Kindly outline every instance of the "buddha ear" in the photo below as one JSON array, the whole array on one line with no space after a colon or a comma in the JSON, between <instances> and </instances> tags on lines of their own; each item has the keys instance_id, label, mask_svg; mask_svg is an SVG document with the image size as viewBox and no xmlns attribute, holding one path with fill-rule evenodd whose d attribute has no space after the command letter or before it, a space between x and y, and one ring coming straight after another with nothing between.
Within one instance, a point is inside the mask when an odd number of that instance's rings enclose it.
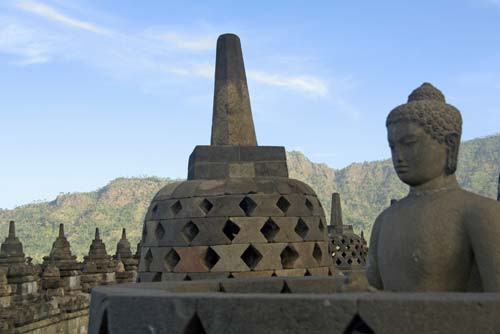
<instances>
[{"instance_id":1,"label":"buddha ear","mask_svg":"<svg viewBox=\"0 0 500 334\"><path fill-rule=\"evenodd\" d=\"M457 168L458 156L459 149L460 139L459 135L455 133L452 133L445 136L445 143L447 148L446 171L448 175L454 174Z\"/></svg>"}]
</instances>

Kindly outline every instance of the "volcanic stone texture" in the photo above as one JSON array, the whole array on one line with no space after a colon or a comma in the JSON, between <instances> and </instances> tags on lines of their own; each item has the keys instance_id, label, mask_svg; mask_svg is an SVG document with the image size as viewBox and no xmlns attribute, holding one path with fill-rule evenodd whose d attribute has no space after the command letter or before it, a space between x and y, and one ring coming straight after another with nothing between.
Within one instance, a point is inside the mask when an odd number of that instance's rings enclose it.
<instances>
[{"instance_id":1,"label":"volcanic stone texture","mask_svg":"<svg viewBox=\"0 0 500 334\"><path fill-rule=\"evenodd\" d=\"M302 182L285 178L235 178L223 180L194 180L168 185L155 196L146 215L143 232L139 276L140 282L149 281L236 277L306 276L329 275L332 264L329 250L326 224L323 209L313 190Z\"/></svg>"},{"instance_id":2,"label":"volcanic stone texture","mask_svg":"<svg viewBox=\"0 0 500 334\"><path fill-rule=\"evenodd\" d=\"M148 332L181 334L250 333L309 333L313 334L350 333L420 333L497 333L500 323L497 311L500 307L500 294L484 293L368 293L363 283L356 280L350 282L343 277L295 277L233 280L213 280L189 282L158 282L95 288L92 293L89 334L106 333L144 333Z\"/></svg>"},{"instance_id":3,"label":"volcanic stone texture","mask_svg":"<svg viewBox=\"0 0 500 334\"><path fill-rule=\"evenodd\" d=\"M288 170L286 160L286 153L284 147L278 146L196 146L189 159L188 176L188 180L199 179L218 179L248 177L248 178L263 177L288 177Z\"/></svg>"}]
</instances>

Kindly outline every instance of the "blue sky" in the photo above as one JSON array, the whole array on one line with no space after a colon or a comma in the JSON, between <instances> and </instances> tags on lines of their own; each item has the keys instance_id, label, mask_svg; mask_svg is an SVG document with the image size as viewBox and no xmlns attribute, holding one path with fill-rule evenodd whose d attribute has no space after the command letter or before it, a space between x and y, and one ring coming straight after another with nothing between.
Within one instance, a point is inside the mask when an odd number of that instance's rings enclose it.
<instances>
[{"instance_id":1,"label":"blue sky","mask_svg":"<svg viewBox=\"0 0 500 334\"><path fill-rule=\"evenodd\" d=\"M394 106L404 102L411 91L426 80L443 90L448 100L462 111L464 120L463 140L498 133L500 128L500 0L342 1L250 1L236 3L232 1L122 1L4 0L0 4L0 153L3 158L0 168L0 208L10 208L37 200L55 198L59 192L91 191L120 176L153 175L167 177L186 177L188 157L195 145L209 143L210 136L216 37L221 33L232 32L241 37L259 145L283 145L289 150L301 150L312 160L340 168L352 163L389 157L384 122L387 114Z\"/></svg>"}]
</instances>

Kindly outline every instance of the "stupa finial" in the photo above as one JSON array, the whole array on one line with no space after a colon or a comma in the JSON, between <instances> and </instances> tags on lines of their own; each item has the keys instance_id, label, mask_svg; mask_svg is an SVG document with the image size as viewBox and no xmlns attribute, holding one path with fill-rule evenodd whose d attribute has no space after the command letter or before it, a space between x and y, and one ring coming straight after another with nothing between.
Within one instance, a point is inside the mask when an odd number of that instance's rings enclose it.
<instances>
[{"instance_id":1,"label":"stupa finial","mask_svg":"<svg viewBox=\"0 0 500 334\"><path fill-rule=\"evenodd\" d=\"M100 240L100 232L98 227L96 227L95 232L95 240Z\"/></svg>"},{"instance_id":2,"label":"stupa finial","mask_svg":"<svg viewBox=\"0 0 500 334\"><path fill-rule=\"evenodd\" d=\"M331 210L331 219L330 224L333 226L341 226L343 225L342 214L340 198L340 194L338 193L333 193L332 195Z\"/></svg>"},{"instance_id":3,"label":"stupa finial","mask_svg":"<svg viewBox=\"0 0 500 334\"><path fill-rule=\"evenodd\" d=\"M16 237L15 226L15 220L14 222L13 220L9 222L9 226L8 237L10 238L14 238Z\"/></svg>"},{"instance_id":4,"label":"stupa finial","mask_svg":"<svg viewBox=\"0 0 500 334\"><path fill-rule=\"evenodd\" d=\"M61 223L59 226L59 238L64 238L64 224Z\"/></svg>"},{"instance_id":5,"label":"stupa finial","mask_svg":"<svg viewBox=\"0 0 500 334\"><path fill-rule=\"evenodd\" d=\"M257 142L252 115L240 40L238 36L234 34L224 34L219 36L217 43L214 98L211 141L211 145L241 145L256 146Z\"/></svg>"},{"instance_id":6,"label":"stupa finial","mask_svg":"<svg viewBox=\"0 0 500 334\"><path fill-rule=\"evenodd\" d=\"M126 228L122 228L122 234L121 239L126 239L127 238L126 235Z\"/></svg>"}]
</instances>

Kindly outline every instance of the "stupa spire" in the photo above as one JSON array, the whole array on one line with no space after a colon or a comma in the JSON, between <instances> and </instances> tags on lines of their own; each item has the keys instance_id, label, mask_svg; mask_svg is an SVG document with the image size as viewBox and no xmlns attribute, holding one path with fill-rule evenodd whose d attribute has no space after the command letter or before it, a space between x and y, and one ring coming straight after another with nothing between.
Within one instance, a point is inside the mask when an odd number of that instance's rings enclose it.
<instances>
[{"instance_id":1,"label":"stupa spire","mask_svg":"<svg viewBox=\"0 0 500 334\"><path fill-rule=\"evenodd\" d=\"M330 224L333 226L341 226L343 225L342 214L340 198L340 194L338 193L333 193L332 195L331 210L331 219Z\"/></svg>"},{"instance_id":2,"label":"stupa spire","mask_svg":"<svg viewBox=\"0 0 500 334\"><path fill-rule=\"evenodd\" d=\"M211 145L241 145L256 146L257 142L252 115L240 40L238 36L234 34L222 34L217 41L215 80L213 114L212 124Z\"/></svg>"},{"instance_id":3,"label":"stupa spire","mask_svg":"<svg viewBox=\"0 0 500 334\"><path fill-rule=\"evenodd\" d=\"M100 232L98 227L96 227L95 232L95 240L100 240Z\"/></svg>"},{"instance_id":4,"label":"stupa spire","mask_svg":"<svg viewBox=\"0 0 500 334\"><path fill-rule=\"evenodd\" d=\"M9 226L8 237L10 238L14 238L16 237L15 226L15 221L11 221L9 222Z\"/></svg>"},{"instance_id":5,"label":"stupa spire","mask_svg":"<svg viewBox=\"0 0 500 334\"><path fill-rule=\"evenodd\" d=\"M61 223L59 226L59 238L63 238L65 237L64 228L64 224Z\"/></svg>"},{"instance_id":6,"label":"stupa spire","mask_svg":"<svg viewBox=\"0 0 500 334\"><path fill-rule=\"evenodd\" d=\"M497 197L497 201L500 201L500 175L499 173L498 184Z\"/></svg>"}]
</instances>

